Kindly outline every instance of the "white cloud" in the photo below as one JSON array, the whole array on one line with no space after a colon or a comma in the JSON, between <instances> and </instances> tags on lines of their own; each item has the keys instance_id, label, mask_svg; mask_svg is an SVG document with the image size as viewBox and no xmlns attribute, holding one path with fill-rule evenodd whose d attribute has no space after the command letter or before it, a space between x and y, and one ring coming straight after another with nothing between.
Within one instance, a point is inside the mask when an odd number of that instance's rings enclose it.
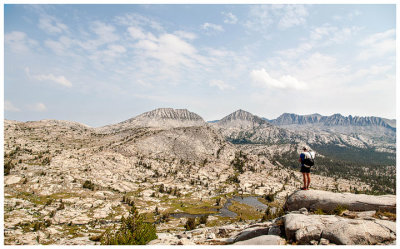
<instances>
[{"instance_id":1,"label":"white cloud","mask_svg":"<svg viewBox=\"0 0 400 249\"><path fill-rule=\"evenodd\" d=\"M95 62L95 63L104 62L111 62L115 61L115 59L121 56L126 53L127 49L123 46L121 45L111 44L107 46L107 49L103 50L100 51L100 50L95 51L89 58Z\"/></svg>"},{"instance_id":2,"label":"white cloud","mask_svg":"<svg viewBox=\"0 0 400 249\"><path fill-rule=\"evenodd\" d=\"M228 84L221 80L211 80L209 83L210 86L218 87L220 90L235 89L234 87Z\"/></svg>"},{"instance_id":3,"label":"white cloud","mask_svg":"<svg viewBox=\"0 0 400 249\"><path fill-rule=\"evenodd\" d=\"M39 81L50 81L63 86L68 87L72 87L72 83L63 76L56 76L52 74L40 74L32 75L29 68L26 68L25 71L29 78L31 78L35 79Z\"/></svg>"},{"instance_id":4,"label":"white cloud","mask_svg":"<svg viewBox=\"0 0 400 249\"><path fill-rule=\"evenodd\" d=\"M290 75L284 75L279 78L280 79L276 79L270 76L268 72L263 68L258 70L253 70L250 74L250 76L252 80L254 86L264 88L290 89L306 89L307 85L303 82Z\"/></svg>"},{"instance_id":5,"label":"white cloud","mask_svg":"<svg viewBox=\"0 0 400 249\"><path fill-rule=\"evenodd\" d=\"M164 30L161 24L155 20L136 13L131 13L124 15L115 17L115 20L118 24L128 26L132 26L141 27L146 26L158 31L162 31Z\"/></svg>"},{"instance_id":6,"label":"white cloud","mask_svg":"<svg viewBox=\"0 0 400 249\"><path fill-rule=\"evenodd\" d=\"M72 51L68 48L72 47L70 46L76 42L65 36L61 36L58 41L51 40L47 40L44 42L46 47L50 48L52 51L58 55L71 55Z\"/></svg>"},{"instance_id":7,"label":"white cloud","mask_svg":"<svg viewBox=\"0 0 400 249\"><path fill-rule=\"evenodd\" d=\"M87 50L95 50L100 46L114 42L119 40L121 38L115 32L115 27L111 25L98 21L96 21L91 23L90 28L93 33L97 36L96 39L93 39L85 41L74 41L83 48Z\"/></svg>"},{"instance_id":8,"label":"white cloud","mask_svg":"<svg viewBox=\"0 0 400 249\"><path fill-rule=\"evenodd\" d=\"M145 39L147 37L144 33L141 28L135 27L134 28L133 26L128 28L128 31L130 35L133 39Z\"/></svg>"},{"instance_id":9,"label":"white cloud","mask_svg":"<svg viewBox=\"0 0 400 249\"><path fill-rule=\"evenodd\" d=\"M345 20L344 21L348 20L350 21L354 19L356 17L361 15L362 13L362 12L358 10L353 10L355 11L350 12L346 15L334 15L332 18L336 21L341 21Z\"/></svg>"},{"instance_id":10,"label":"white cloud","mask_svg":"<svg viewBox=\"0 0 400 249\"><path fill-rule=\"evenodd\" d=\"M5 34L4 41L6 46L8 47L15 52L20 53L28 52L31 48L38 45L37 41L34 40L29 38L28 37L24 32L17 31L13 31L13 32Z\"/></svg>"},{"instance_id":11,"label":"white cloud","mask_svg":"<svg viewBox=\"0 0 400 249\"><path fill-rule=\"evenodd\" d=\"M396 47L396 40L395 36L396 34L395 29L391 29L384 32L374 34L365 39L364 41L360 42L359 46L361 46L363 50L358 55L357 59L362 60L367 60L371 58L387 56L389 54L395 57Z\"/></svg>"},{"instance_id":12,"label":"white cloud","mask_svg":"<svg viewBox=\"0 0 400 249\"><path fill-rule=\"evenodd\" d=\"M184 31L176 31L173 33L181 38L189 40L193 40L197 38L197 35L193 33Z\"/></svg>"},{"instance_id":13,"label":"white cloud","mask_svg":"<svg viewBox=\"0 0 400 249\"><path fill-rule=\"evenodd\" d=\"M52 16L44 15L40 17L39 24L39 28L47 32L52 34L61 33L67 31L68 31L68 26L63 23L57 20L58 19Z\"/></svg>"},{"instance_id":14,"label":"white cloud","mask_svg":"<svg viewBox=\"0 0 400 249\"><path fill-rule=\"evenodd\" d=\"M224 22L224 23L231 24L236 24L238 22L238 18L233 14L229 12L228 13L224 12L222 12L222 15L225 17Z\"/></svg>"},{"instance_id":15,"label":"white cloud","mask_svg":"<svg viewBox=\"0 0 400 249\"><path fill-rule=\"evenodd\" d=\"M306 53L311 51L316 48L326 47L330 46L334 44L341 44L349 40L353 35L357 33L360 29L359 27L349 27L339 28L335 26L329 24L325 24L318 27L313 28L310 32L307 41L300 43L297 47L284 50L278 51L276 53L285 57L293 59L302 56Z\"/></svg>"},{"instance_id":16,"label":"white cloud","mask_svg":"<svg viewBox=\"0 0 400 249\"><path fill-rule=\"evenodd\" d=\"M40 103L36 103L29 106L29 109L33 110L31 111L42 112L47 110L47 109L46 105L42 103L38 102Z\"/></svg>"},{"instance_id":17,"label":"white cloud","mask_svg":"<svg viewBox=\"0 0 400 249\"><path fill-rule=\"evenodd\" d=\"M224 31L223 27L219 25L214 24L206 22L207 23L202 24L201 27L203 29L207 31L213 30L216 31L220 32Z\"/></svg>"},{"instance_id":18,"label":"white cloud","mask_svg":"<svg viewBox=\"0 0 400 249\"><path fill-rule=\"evenodd\" d=\"M4 110L7 111L13 112L17 112L21 111L18 107L14 106L10 101L5 100L4 105Z\"/></svg>"},{"instance_id":19,"label":"white cloud","mask_svg":"<svg viewBox=\"0 0 400 249\"><path fill-rule=\"evenodd\" d=\"M163 34L153 40L144 39L139 41L134 46L141 51L140 54L142 58L151 58L156 59L164 65L171 66L175 66L179 65L191 67L195 65L195 62L198 62L202 60L202 56L198 56L196 48L176 35L170 34Z\"/></svg>"},{"instance_id":20,"label":"white cloud","mask_svg":"<svg viewBox=\"0 0 400 249\"><path fill-rule=\"evenodd\" d=\"M321 26L313 29L310 33L310 40L315 41L315 42L323 40L323 43L320 45L323 46L329 45L333 43L338 44L340 44L346 41L355 34L359 31L361 30L361 28L356 26L339 28L335 26L333 26L329 24L325 24Z\"/></svg>"},{"instance_id":21,"label":"white cloud","mask_svg":"<svg viewBox=\"0 0 400 249\"><path fill-rule=\"evenodd\" d=\"M306 17L308 16L308 12L304 5L286 5L282 13L278 14L282 16L277 26L284 29L289 28L294 26L298 26L305 23L306 21Z\"/></svg>"},{"instance_id":22,"label":"white cloud","mask_svg":"<svg viewBox=\"0 0 400 249\"><path fill-rule=\"evenodd\" d=\"M276 5L255 5L250 8L248 20L245 22L245 26L252 30L259 32L265 32L272 24L276 24L279 29L285 29L304 24L308 15L308 9L303 5Z\"/></svg>"}]
</instances>

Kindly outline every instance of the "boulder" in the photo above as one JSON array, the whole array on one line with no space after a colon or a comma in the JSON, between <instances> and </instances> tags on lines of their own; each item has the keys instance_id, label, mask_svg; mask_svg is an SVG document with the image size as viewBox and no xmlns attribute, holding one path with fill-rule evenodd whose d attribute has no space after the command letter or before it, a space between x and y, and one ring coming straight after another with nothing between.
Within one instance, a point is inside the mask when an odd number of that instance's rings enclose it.
<instances>
[{"instance_id":1,"label":"boulder","mask_svg":"<svg viewBox=\"0 0 400 249\"><path fill-rule=\"evenodd\" d=\"M295 241L301 244L307 244L313 240L320 241L320 236L324 228L328 224L333 224L337 222L343 218L331 215L315 215L293 214L289 214L284 216L284 222L286 237L289 240Z\"/></svg>"},{"instance_id":2,"label":"boulder","mask_svg":"<svg viewBox=\"0 0 400 249\"><path fill-rule=\"evenodd\" d=\"M337 223L328 225L323 231L321 237L327 239L334 244L343 245L370 245L379 244L383 242L394 240L396 237L392 234L390 230L384 227L373 221L365 220L350 220L337 221Z\"/></svg>"},{"instance_id":3,"label":"boulder","mask_svg":"<svg viewBox=\"0 0 400 249\"><path fill-rule=\"evenodd\" d=\"M234 241L235 242L237 242L252 239L252 238L264 235L268 235L268 233L269 227L252 227L242 231L242 232L237 235Z\"/></svg>"},{"instance_id":4,"label":"boulder","mask_svg":"<svg viewBox=\"0 0 400 249\"><path fill-rule=\"evenodd\" d=\"M294 241L300 244L309 244L313 241L319 241L323 238L334 244L345 245L355 245L380 244L389 242L395 240L396 225L395 222L379 220L349 219L343 217L331 215L307 215L290 213L284 216L284 222L286 237L289 241Z\"/></svg>"},{"instance_id":5,"label":"boulder","mask_svg":"<svg viewBox=\"0 0 400 249\"><path fill-rule=\"evenodd\" d=\"M233 244L236 245L285 245L286 243L284 239L278 236L274 235L262 235L248 240L240 241Z\"/></svg>"},{"instance_id":6,"label":"boulder","mask_svg":"<svg viewBox=\"0 0 400 249\"><path fill-rule=\"evenodd\" d=\"M281 231L280 226L272 226L268 231L268 235L275 235L279 236L281 235Z\"/></svg>"},{"instance_id":7,"label":"boulder","mask_svg":"<svg viewBox=\"0 0 400 249\"><path fill-rule=\"evenodd\" d=\"M9 176L4 176L4 184L9 185L14 184L20 182L20 181L22 178L18 176L14 175L7 175Z\"/></svg>"},{"instance_id":8,"label":"boulder","mask_svg":"<svg viewBox=\"0 0 400 249\"><path fill-rule=\"evenodd\" d=\"M206 238L212 240L212 239L216 239L216 237L215 233L208 233L206 236Z\"/></svg>"},{"instance_id":9,"label":"boulder","mask_svg":"<svg viewBox=\"0 0 400 249\"><path fill-rule=\"evenodd\" d=\"M315 210L320 209L329 212L333 211L336 207L341 206L353 211L367 211L376 210L387 211L395 213L396 211L396 195L390 195L374 196L362 194L342 193L336 193L318 190L308 190L304 191L300 190L293 193L288 199L285 205L285 209L289 211L298 210L302 208L306 208L309 210Z\"/></svg>"}]
</instances>

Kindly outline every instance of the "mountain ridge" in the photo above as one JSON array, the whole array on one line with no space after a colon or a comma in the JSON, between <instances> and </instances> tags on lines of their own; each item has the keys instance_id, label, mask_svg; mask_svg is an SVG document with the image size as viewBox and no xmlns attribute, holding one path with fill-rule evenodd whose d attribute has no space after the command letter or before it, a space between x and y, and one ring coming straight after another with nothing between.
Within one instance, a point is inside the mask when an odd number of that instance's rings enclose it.
<instances>
[{"instance_id":1,"label":"mountain ridge","mask_svg":"<svg viewBox=\"0 0 400 249\"><path fill-rule=\"evenodd\" d=\"M324 116L319 114L301 115L296 114L292 113L284 113L277 118L272 120L267 120L272 124L280 126L283 125L305 125L309 124L314 125L314 124L326 126L379 126L390 129L396 131L395 123L391 120L373 116L354 116L350 115L348 116L344 116L338 113L330 116Z\"/></svg>"}]
</instances>

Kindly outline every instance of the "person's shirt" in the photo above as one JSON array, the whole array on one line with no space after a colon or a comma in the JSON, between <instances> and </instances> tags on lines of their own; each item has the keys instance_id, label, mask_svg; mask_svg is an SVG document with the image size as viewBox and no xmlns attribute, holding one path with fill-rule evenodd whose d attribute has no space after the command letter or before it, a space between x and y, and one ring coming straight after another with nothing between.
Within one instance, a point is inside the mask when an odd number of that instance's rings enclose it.
<instances>
[{"instance_id":1,"label":"person's shirt","mask_svg":"<svg viewBox=\"0 0 400 249\"><path fill-rule=\"evenodd\" d=\"M303 151L300 155L300 160L303 167L304 165L304 161L306 157L304 152Z\"/></svg>"}]
</instances>

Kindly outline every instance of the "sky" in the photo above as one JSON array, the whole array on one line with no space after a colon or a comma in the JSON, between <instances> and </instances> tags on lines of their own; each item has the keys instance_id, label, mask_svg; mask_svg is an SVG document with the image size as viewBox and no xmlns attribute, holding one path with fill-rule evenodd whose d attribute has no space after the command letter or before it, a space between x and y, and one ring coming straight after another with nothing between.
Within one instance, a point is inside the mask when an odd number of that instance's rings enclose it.
<instances>
[{"instance_id":1,"label":"sky","mask_svg":"<svg viewBox=\"0 0 400 249\"><path fill-rule=\"evenodd\" d=\"M226 4L196 5L174 4L125 4L39 5L6 4L4 8L4 118L13 120L26 121L46 119L69 120L96 127L120 122L156 108L170 108L187 109L198 114L208 121L220 119L241 108L261 117L273 119L284 113L331 115L337 113L356 116L375 116L393 119L396 114L396 4L326 4L322 5L300 4Z\"/></svg>"}]
</instances>

